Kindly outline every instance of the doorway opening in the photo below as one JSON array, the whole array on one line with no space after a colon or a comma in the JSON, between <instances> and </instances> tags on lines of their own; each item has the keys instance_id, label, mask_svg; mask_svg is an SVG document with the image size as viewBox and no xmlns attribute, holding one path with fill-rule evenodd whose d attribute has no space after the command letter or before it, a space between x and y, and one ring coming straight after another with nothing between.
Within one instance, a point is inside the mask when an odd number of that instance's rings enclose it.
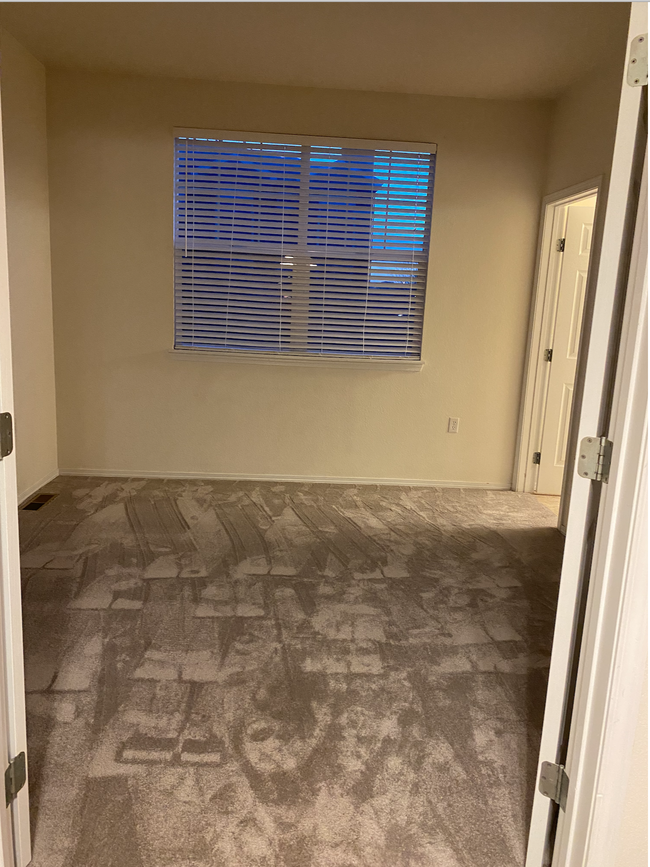
<instances>
[{"instance_id":1,"label":"doorway opening","mask_svg":"<svg viewBox=\"0 0 650 867\"><path fill-rule=\"evenodd\" d=\"M596 179L546 197L543 202L536 285L533 300L527 363L521 418L519 446L515 475L515 490L533 493L558 516L558 527L565 532L569 493L563 496L565 469L570 442L570 424L579 350L601 179Z\"/></svg>"}]
</instances>

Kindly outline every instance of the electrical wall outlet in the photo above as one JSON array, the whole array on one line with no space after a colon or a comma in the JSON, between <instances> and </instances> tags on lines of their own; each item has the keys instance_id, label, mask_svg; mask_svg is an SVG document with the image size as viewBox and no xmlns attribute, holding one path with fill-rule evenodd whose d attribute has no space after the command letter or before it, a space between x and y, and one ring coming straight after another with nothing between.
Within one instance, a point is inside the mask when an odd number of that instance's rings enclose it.
<instances>
[{"instance_id":1,"label":"electrical wall outlet","mask_svg":"<svg viewBox=\"0 0 650 867\"><path fill-rule=\"evenodd\" d=\"M454 418L450 417L448 421L448 433L458 433L459 427L459 418Z\"/></svg>"}]
</instances>

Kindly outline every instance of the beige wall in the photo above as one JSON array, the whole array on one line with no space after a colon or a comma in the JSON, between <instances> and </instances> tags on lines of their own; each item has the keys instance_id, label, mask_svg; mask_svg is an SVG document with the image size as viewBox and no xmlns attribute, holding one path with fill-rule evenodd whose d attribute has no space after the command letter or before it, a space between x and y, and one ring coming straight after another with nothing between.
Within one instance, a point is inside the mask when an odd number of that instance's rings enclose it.
<instances>
[{"instance_id":1,"label":"beige wall","mask_svg":"<svg viewBox=\"0 0 650 867\"><path fill-rule=\"evenodd\" d=\"M545 194L550 194L602 175L607 181L612 159L624 65L625 47L623 43L619 62L595 71L565 91L555 104L545 185Z\"/></svg>"},{"instance_id":2,"label":"beige wall","mask_svg":"<svg viewBox=\"0 0 650 867\"><path fill-rule=\"evenodd\" d=\"M443 480L510 485L549 112L548 104L430 97L54 72L47 74L60 467L168 473L216 473ZM437 142L439 146L424 347L425 367L421 373L194 362L172 356L172 127L178 126ZM460 417L460 434L446 433L448 416Z\"/></svg>"},{"instance_id":3,"label":"beige wall","mask_svg":"<svg viewBox=\"0 0 650 867\"><path fill-rule=\"evenodd\" d=\"M55 474L57 469L56 418L51 294L45 84L45 68L7 33L0 30L2 114L6 192L15 407L15 435L19 498L22 499Z\"/></svg>"}]
</instances>

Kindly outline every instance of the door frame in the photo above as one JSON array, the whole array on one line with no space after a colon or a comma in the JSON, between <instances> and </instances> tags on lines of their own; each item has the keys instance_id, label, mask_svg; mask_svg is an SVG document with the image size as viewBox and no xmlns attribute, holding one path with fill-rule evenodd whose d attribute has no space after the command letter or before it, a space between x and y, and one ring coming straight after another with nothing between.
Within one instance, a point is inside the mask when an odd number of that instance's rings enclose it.
<instances>
[{"instance_id":1,"label":"door frame","mask_svg":"<svg viewBox=\"0 0 650 867\"><path fill-rule=\"evenodd\" d=\"M535 281L532 299L517 443L513 476L513 490L520 492L534 492L539 469L532 462L532 454L540 449L550 370L542 355L551 342L561 272L561 253L555 249L555 241L564 235L565 207L593 195L597 195L592 252L598 240L596 228L602 221L604 206L602 191L604 178L600 176L548 195L542 201ZM590 256L589 270L586 295L592 290L594 256ZM560 530L566 531L566 509L560 509Z\"/></svg>"},{"instance_id":2,"label":"door frame","mask_svg":"<svg viewBox=\"0 0 650 867\"><path fill-rule=\"evenodd\" d=\"M632 749L647 668L648 592L648 482L647 478L648 388L648 298L647 275L648 251L648 199L646 162L641 188L626 298L610 426L607 435L614 445L610 479L602 492L572 720L566 762L570 785L566 811L560 813L553 859L553 867L602 867L616 863L618 836L632 757Z\"/></svg>"},{"instance_id":3,"label":"door frame","mask_svg":"<svg viewBox=\"0 0 650 867\"><path fill-rule=\"evenodd\" d=\"M607 435L612 429L607 418L612 375L620 377L626 352L627 333L622 332L620 344L616 343L618 307L629 281L627 267L630 242L635 233L637 170L642 155L639 131L642 125L643 89L627 83L626 76L633 39L647 32L647 4L632 2L626 58L621 70L621 87L614 150L602 227L596 224L590 279L594 294L587 296L572 417L565 487L571 486L568 510L566 542L560 581L557 611L525 867L544 867L555 848L553 829L559 808L537 788L543 761L566 764L567 743L594 734L577 715L584 706L580 685L586 667L594 672L592 695L607 684L602 678L603 672L596 664L606 647L604 632L597 628L593 645L583 643L594 636L589 618L581 616L585 606L598 627L603 621L608 605L621 603L612 585L611 598L595 600L592 581L597 573L601 554L595 543L600 532L606 549L611 545L614 523L607 524L599 505L611 495L605 482L586 479L574 472L576 445L582 438ZM575 775L572 781L569 775L568 803L576 797L578 783L587 796L598 799L599 792ZM553 867L592 867L578 849L573 863L554 858ZM577 814L571 815L561 833L577 834ZM602 820L609 823L614 805L609 797L603 804ZM612 719L604 722L603 734L610 737ZM609 484L618 485L613 466ZM632 746L617 743L624 752ZM614 412L622 412L622 406L613 406ZM585 588L591 594L585 602Z\"/></svg>"},{"instance_id":4,"label":"door frame","mask_svg":"<svg viewBox=\"0 0 650 867\"><path fill-rule=\"evenodd\" d=\"M1 769L3 774L7 764L22 752L27 753L26 706L23 647L21 581L18 518L16 458L15 451L0 461L0 755L4 757ZM0 411L14 414L10 303L3 137L2 123L0 124ZM3 823L8 822L12 840L11 861L6 854L0 862L1 867L25 867L31 860L31 849L28 781L5 811L0 822L0 838L4 848L6 833ZM3 108L0 101L0 119Z\"/></svg>"}]
</instances>

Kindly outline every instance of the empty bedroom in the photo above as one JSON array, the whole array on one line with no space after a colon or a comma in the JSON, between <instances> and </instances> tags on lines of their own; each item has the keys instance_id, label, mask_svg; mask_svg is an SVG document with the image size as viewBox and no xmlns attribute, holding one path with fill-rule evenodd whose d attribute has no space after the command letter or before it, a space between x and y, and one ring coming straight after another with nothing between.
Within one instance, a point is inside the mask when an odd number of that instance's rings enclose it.
<instances>
[{"instance_id":1,"label":"empty bedroom","mask_svg":"<svg viewBox=\"0 0 650 867\"><path fill-rule=\"evenodd\" d=\"M15 865L60 867L524 867L534 799L539 797L540 746L567 523L576 478L578 406L566 401L551 490L543 480L553 458L534 415L552 389L549 349L559 372L560 326L537 327L536 310L555 310L549 274L583 288L570 300L575 394L590 376L579 327L598 308L597 275L626 60L630 3L13 3L0 3L1 86L15 446L23 611L11 616L24 641L27 786L15 786ZM575 219L582 246L569 276L569 250L555 238L544 247L546 210L584 202Z\"/></svg>"}]
</instances>

